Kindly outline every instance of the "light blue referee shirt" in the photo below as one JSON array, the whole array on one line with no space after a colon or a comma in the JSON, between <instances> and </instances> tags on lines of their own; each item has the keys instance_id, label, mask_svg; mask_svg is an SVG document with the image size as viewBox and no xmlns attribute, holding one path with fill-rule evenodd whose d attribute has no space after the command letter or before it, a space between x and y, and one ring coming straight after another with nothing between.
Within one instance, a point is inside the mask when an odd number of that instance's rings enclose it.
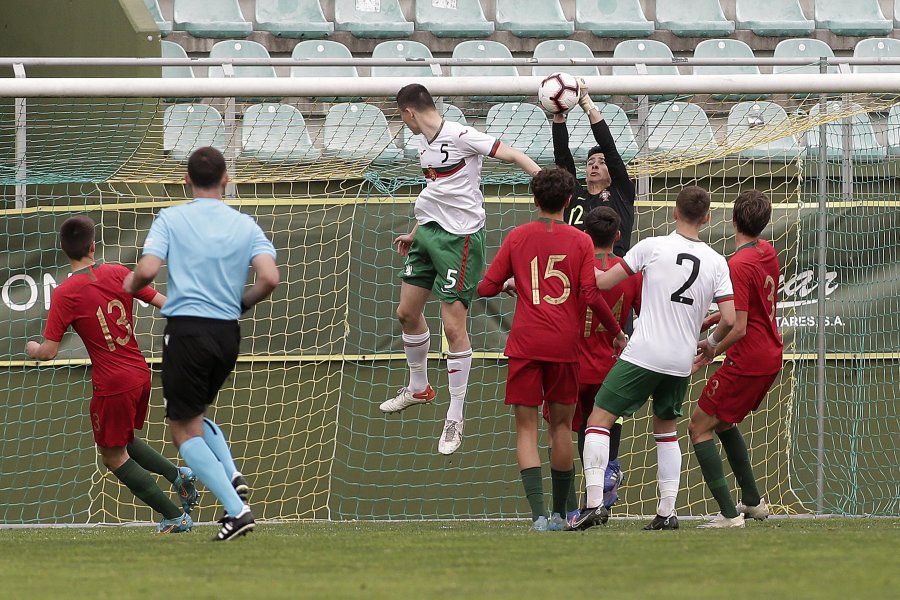
<instances>
[{"instance_id":1,"label":"light blue referee shirt","mask_svg":"<svg viewBox=\"0 0 900 600\"><path fill-rule=\"evenodd\" d=\"M248 279L248 269L252 258L260 254L277 255L273 245L253 218L238 211L218 199L197 198L190 202L161 210L152 225L144 244L143 253L155 256L165 261L168 269L167 300L160 312L165 316L201 317L224 320L237 320L240 315L241 298Z\"/></svg>"}]
</instances>

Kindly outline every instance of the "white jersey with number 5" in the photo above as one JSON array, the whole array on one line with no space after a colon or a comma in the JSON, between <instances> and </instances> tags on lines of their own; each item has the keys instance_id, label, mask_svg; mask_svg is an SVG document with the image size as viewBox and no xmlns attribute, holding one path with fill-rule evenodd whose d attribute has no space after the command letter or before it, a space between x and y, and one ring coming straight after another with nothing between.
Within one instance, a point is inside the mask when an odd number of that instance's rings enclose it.
<instances>
[{"instance_id":1,"label":"white jersey with number 5","mask_svg":"<svg viewBox=\"0 0 900 600\"><path fill-rule=\"evenodd\" d=\"M485 225L484 199L481 190L481 172L483 156L493 156L500 144L498 140L471 127L445 120L434 139L430 141L420 136L418 152L426 180L426 186L419 195L415 204L415 215L419 225L434 221L448 232L462 235L473 234Z\"/></svg>"},{"instance_id":2,"label":"white jersey with number 5","mask_svg":"<svg viewBox=\"0 0 900 600\"><path fill-rule=\"evenodd\" d=\"M669 235L644 239L626 253L623 266L632 274L643 271L642 308L632 338L621 355L623 360L655 372L678 376L690 375L702 323L712 303L733 299L733 291L726 259L703 242L673 233Z\"/></svg>"}]
</instances>

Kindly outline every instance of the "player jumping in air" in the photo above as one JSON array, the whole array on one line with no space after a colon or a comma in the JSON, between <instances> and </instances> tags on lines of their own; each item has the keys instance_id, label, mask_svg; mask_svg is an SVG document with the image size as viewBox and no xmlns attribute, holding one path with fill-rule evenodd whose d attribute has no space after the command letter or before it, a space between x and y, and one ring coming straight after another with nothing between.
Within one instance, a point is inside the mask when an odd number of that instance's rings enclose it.
<instances>
[{"instance_id":1,"label":"player jumping in air","mask_svg":"<svg viewBox=\"0 0 900 600\"><path fill-rule=\"evenodd\" d=\"M432 293L441 300L441 317L449 348L447 358L450 404L438 447L440 453L450 455L461 445L463 426L463 409L472 358L472 350L467 331L467 311L484 267L484 200L480 187L482 160L487 156L514 163L531 176L540 170L536 163L522 153L473 128L442 119L427 88L419 84L409 84L398 91L397 102L402 120L414 134L421 134L418 152L427 183L415 202L416 225L410 233L398 236L393 243L405 259L397 314L402 330L402 339L410 373L409 382L396 396L382 403L379 408L386 413L399 412L413 405L432 402L436 394L428 382L427 361L431 336L423 310Z\"/></svg>"},{"instance_id":2,"label":"player jumping in air","mask_svg":"<svg viewBox=\"0 0 900 600\"><path fill-rule=\"evenodd\" d=\"M70 325L82 340L91 360L93 393L89 409L94 438L104 465L138 498L163 516L158 527L159 533L177 533L190 531L192 527L191 511L198 501L199 495L194 485L195 477L189 468L176 466L135 435L135 430L142 430L148 411L151 388L151 373L133 334L133 305L135 297L160 309L167 299L150 287L141 287L128 294L122 290L123 281L129 273L128 268L117 264L102 264L95 262L95 224L88 216L77 216L68 219L62 224L59 234L61 248L69 258L72 274L54 290L42 343L27 341L26 352L31 359L50 360L56 357L64 334ZM158 486L150 472L164 476L180 496L182 507L177 507Z\"/></svg>"},{"instance_id":3,"label":"player jumping in air","mask_svg":"<svg viewBox=\"0 0 900 600\"><path fill-rule=\"evenodd\" d=\"M689 433L704 479L720 507L721 514L700 528L720 528L743 527L745 515L760 520L768 517L770 511L758 491L745 441L736 425L760 405L782 367L783 344L775 320L780 273L778 256L772 245L759 237L770 221L772 204L762 192L751 190L740 193L734 204L733 217L736 250L728 262L733 286L736 319L734 328L715 345L706 340L700 343L701 352L695 360L694 371L708 364L715 355L725 353L725 359L704 387L690 421ZM712 432L718 435L742 493L742 502L736 506L731 497ZM704 320L704 329L718 322L721 315L716 314Z\"/></svg>"},{"instance_id":4,"label":"player jumping in air","mask_svg":"<svg viewBox=\"0 0 900 600\"><path fill-rule=\"evenodd\" d=\"M620 234L615 241L613 253L620 258L629 250L634 220L635 188L608 125L590 97L584 81L579 79L580 93L579 104L588 117L596 143L588 152L585 170L585 186L577 182L572 201L564 213L565 222L584 231L586 217L594 208L603 206L612 208L618 214L620 222ZM618 500L618 489L625 479L618 460L622 423L620 418L610 429L610 458L605 475L605 505L609 508ZM558 166L567 170L577 177L576 166L569 145L569 135L566 123L567 113L553 114L552 135L555 161ZM583 448L585 419L577 430L579 449ZM631 332L631 320L626 311L626 332Z\"/></svg>"},{"instance_id":5,"label":"player jumping in air","mask_svg":"<svg viewBox=\"0 0 900 600\"><path fill-rule=\"evenodd\" d=\"M509 360L505 402L514 408L517 437L517 459L526 495L531 508L534 531L562 530L565 526L566 503L574 474L571 435L572 420L578 398L578 340L583 335L585 303L593 312L596 324L614 336L617 350L623 348L627 338L597 288L594 275L594 247L589 237L562 222L562 211L569 200L574 186L574 178L562 168L540 171L533 179L532 188L538 211L538 220L515 228L509 233L478 287L479 295L489 297L504 291L514 291L517 297L516 308L505 351ZM545 402L549 404L550 436L554 451L551 457L553 504L551 519L547 519L544 508L540 457L538 451L538 410Z\"/></svg>"},{"instance_id":6,"label":"player jumping in air","mask_svg":"<svg viewBox=\"0 0 900 600\"><path fill-rule=\"evenodd\" d=\"M675 507L680 478L682 455L678 444L676 427L697 349L697 338L711 302L716 301L722 316L719 326L710 336L710 344L715 345L728 334L735 321L732 287L726 260L699 239L699 231L709 220L710 199L706 191L690 185L679 193L674 210L675 232L669 235L646 238L629 250L622 262L608 271L597 273L597 287L607 290L634 273L643 272L641 314L632 339L603 382L588 422L584 453L584 473L587 491L586 505L569 529L583 529L606 522L609 512L603 504L603 478L609 456L610 428L618 416L630 416L652 396L653 431L657 449L659 500L656 516L645 530L678 529Z\"/></svg>"},{"instance_id":7,"label":"player jumping in air","mask_svg":"<svg viewBox=\"0 0 900 600\"><path fill-rule=\"evenodd\" d=\"M194 151L189 158L185 180L192 190L194 201L161 210L154 221L144 243L143 254L134 271L124 282L125 291L140 289L156 277L165 261L168 267L168 300L161 312L167 319L163 351L162 380L168 421L173 440L185 461L225 507L226 514L220 521L222 528L213 541L228 541L246 533L255 527L255 520L246 500L248 487L243 476L237 469L222 430L207 415L207 411L235 366L240 344L239 316L271 293L280 283L274 248L254 219L224 204L222 197L228 178L224 156L215 148L205 147ZM254 284L245 290L249 264L257 274Z\"/></svg>"}]
</instances>

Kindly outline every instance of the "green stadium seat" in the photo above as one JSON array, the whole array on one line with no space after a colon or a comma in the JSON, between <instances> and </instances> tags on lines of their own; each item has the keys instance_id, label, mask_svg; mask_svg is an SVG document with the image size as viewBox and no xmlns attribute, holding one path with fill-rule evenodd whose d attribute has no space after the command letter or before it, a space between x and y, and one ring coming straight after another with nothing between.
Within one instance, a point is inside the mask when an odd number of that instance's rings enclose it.
<instances>
[{"instance_id":1,"label":"green stadium seat","mask_svg":"<svg viewBox=\"0 0 900 600\"><path fill-rule=\"evenodd\" d=\"M726 20L718 0L656 0L656 21L657 29L668 30L678 37L691 37L712 38L730 35L735 31L734 21Z\"/></svg>"},{"instance_id":2,"label":"green stadium seat","mask_svg":"<svg viewBox=\"0 0 900 600\"><path fill-rule=\"evenodd\" d=\"M804 58L810 61L808 65L773 65L773 74L815 74L820 73L820 67L817 63L821 57L834 57L833 51L827 43L821 40L815 39L800 38L783 40L776 45L773 57L778 58ZM796 99L805 99L818 94L797 93L791 96ZM839 72L837 65L830 65L826 67L826 73L835 74Z\"/></svg>"},{"instance_id":3,"label":"green stadium seat","mask_svg":"<svg viewBox=\"0 0 900 600\"><path fill-rule=\"evenodd\" d=\"M333 58L353 58L349 48L338 42L329 40L306 40L298 43L292 53L292 59L299 60ZM291 68L291 77L308 77L312 78L325 77L358 77L357 67L351 65L330 67L318 66L295 66ZM318 97L317 100L324 102L356 102L362 99L358 97Z\"/></svg>"},{"instance_id":4,"label":"green stadium seat","mask_svg":"<svg viewBox=\"0 0 900 600\"><path fill-rule=\"evenodd\" d=\"M163 126L163 150L174 160L184 163L195 149L211 145L224 153L226 144L224 123L220 113L212 106L200 104L179 104L167 107L164 113Z\"/></svg>"},{"instance_id":5,"label":"green stadium seat","mask_svg":"<svg viewBox=\"0 0 900 600\"><path fill-rule=\"evenodd\" d=\"M238 0L174 0L174 30L185 31L196 37L209 38L242 38L248 36L252 31L252 23L245 20L241 11Z\"/></svg>"},{"instance_id":6,"label":"green stadium seat","mask_svg":"<svg viewBox=\"0 0 900 600\"><path fill-rule=\"evenodd\" d=\"M494 23L486 19L479 0L456 0L452 3L439 0L421 0L416 3L415 22L417 30L431 32L435 37L469 38L489 37L494 31Z\"/></svg>"},{"instance_id":7,"label":"green stadium seat","mask_svg":"<svg viewBox=\"0 0 900 600\"><path fill-rule=\"evenodd\" d=\"M900 30L900 0L894 0L893 5L893 11L894 27Z\"/></svg>"},{"instance_id":8,"label":"green stadium seat","mask_svg":"<svg viewBox=\"0 0 900 600\"><path fill-rule=\"evenodd\" d=\"M373 50L371 55L373 59L401 59L408 60L412 64L417 64L416 58L423 60L433 58L430 50L423 43L403 40L405 41L387 41L379 43ZM373 66L371 70L371 77L429 77L433 76L430 66Z\"/></svg>"},{"instance_id":9,"label":"green stadium seat","mask_svg":"<svg viewBox=\"0 0 900 600\"><path fill-rule=\"evenodd\" d=\"M161 40L161 58L175 58L188 59L186 51L177 43L165 40ZM161 72L163 78L194 78L194 73L190 66L187 65L183 66L166 66L162 67ZM171 98L164 98L165 102L173 103L186 102L198 102L200 98L180 97L175 97Z\"/></svg>"},{"instance_id":10,"label":"green stadium seat","mask_svg":"<svg viewBox=\"0 0 900 600\"><path fill-rule=\"evenodd\" d=\"M614 51L613 57L619 59L632 59L636 60L653 58L654 59L667 59L673 61L672 65L646 66L648 75L679 75L679 70L674 63L674 58L670 49L665 43L654 40L625 40L618 43ZM636 66L614 65L612 69L613 76L637 76L638 72ZM676 95L650 95L649 99L655 102L672 100Z\"/></svg>"},{"instance_id":11,"label":"green stadium seat","mask_svg":"<svg viewBox=\"0 0 900 600\"><path fill-rule=\"evenodd\" d=\"M479 59L512 58L512 54L506 46L499 42L487 40L471 40L461 42L455 46L452 55L453 59ZM472 76L495 77L518 76L517 67L510 65L496 66L451 66L450 72L451 76ZM472 97L473 100L480 101L498 102L524 100L524 97L485 96L487 97Z\"/></svg>"},{"instance_id":12,"label":"green stadium seat","mask_svg":"<svg viewBox=\"0 0 900 600\"><path fill-rule=\"evenodd\" d=\"M770 136L772 131L787 125L788 117L784 109L778 104L771 102L753 102L749 101L735 104L729 112L727 127L727 137L730 145L741 145L754 144L751 148L738 152L739 156L752 159L786 161L796 160L800 153L800 147L795 137L792 135L769 141L761 141Z\"/></svg>"},{"instance_id":13,"label":"green stadium seat","mask_svg":"<svg viewBox=\"0 0 900 600\"><path fill-rule=\"evenodd\" d=\"M594 59L594 53L585 43L574 40L547 40L539 43L534 49L533 58L538 59L558 59L563 60ZM577 77L597 76L601 74L597 65L582 65L575 64L563 66L534 66L532 70L532 76L546 76L552 73L562 71Z\"/></svg>"},{"instance_id":14,"label":"green stadium seat","mask_svg":"<svg viewBox=\"0 0 900 600\"><path fill-rule=\"evenodd\" d=\"M412 34L414 25L405 20L400 7L399 0L334 0L335 31L350 31L355 37L364 38L390 38L407 37Z\"/></svg>"},{"instance_id":15,"label":"green stadium seat","mask_svg":"<svg viewBox=\"0 0 900 600\"><path fill-rule=\"evenodd\" d=\"M407 127L403 127L403 152L406 157L411 158L418 158L418 141L422 134L413 134ZM459 108L449 103L442 103L441 112L444 119L448 121L453 121L465 125L469 125L465 116Z\"/></svg>"},{"instance_id":16,"label":"green stadium seat","mask_svg":"<svg viewBox=\"0 0 900 600\"><path fill-rule=\"evenodd\" d=\"M165 37L172 32L173 28L172 23L164 19L159 5L157 0L143 0L151 16L154 20L159 28L161 37Z\"/></svg>"},{"instance_id":17,"label":"green stadium seat","mask_svg":"<svg viewBox=\"0 0 900 600\"><path fill-rule=\"evenodd\" d=\"M255 7L255 18L258 30L267 31L276 37L317 39L330 36L334 30L334 25L325 19L319 0L256 0Z\"/></svg>"},{"instance_id":18,"label":"green stadium seat","mask_svg":"<svg viewBox=\"0 0 900 600\"><path fill-rule=\"evenodd\" d=\"M251 157L262 162L297 163L306 163L316 161L322 153L314 147L302 115L297 109L290 105L265 103L251 106L245 111L241 127L242 155Z\"/></svg>"},{"instance_id":19,"label":"green stadium seat","mask_svg":"<svg viewBox=\"0 0 900 600\"><path fill-rule=\"evenodd\" d=\"M851 3L844 0L815 0L815 18L816 26L821 29L828 29L837 35L850 36L863 36L886 35L893 30L893 21L884 18L878 0L855 0Z\"/></svg>"},{"instance_id":20,"label":"green stadium seat","mask_svg":"<svg viewBox=\"0 0 900 600\"><path fill-rule=\"evenodd\" d=\"M726 58L740 58L753 59L754 55L752 50L746 43L739 40L723 39L702 40L695 48L693 58L713 59ZM701 75L729 76L734 75L760 75L759 67L752 65L698 66L693 67L694 74ZM767 94L714 94L711 98L722 101L759 100L767 98Z\"/></svg>"},{"instance_id":21,"label":"green stadium seat","mask_svg":"<svg viewBox=\"0 0 900 600\"><path fill-rule=\"evenodd\" d=\"M900 156L900 104L891 107L888 114L887 123L885 134L886 150L888 155L893 156Z\"/></svg>"},{"instance_id":22,"label":"green stadium seat","mask_svg":"<svg viewBox=\"0 0 900 600\"><path fill-rule=\"evenodd\" d=\"M330 107L323 126L324 157L336 157L344 160L374 162L378 164L389 164L402 160L402 150L395 146L385 116L379 108L373 105L362 103L340 103Z\"/></svg>"},{"instance_id":23,"label":"green stadium seat","mask_svg":"<svg viewBox=\"0 0 900 600\"><path fill-rule=\"evenodd\" d=\"M887 149L879 144L869 115L865 113L859 105L851 104L845 109L841 101L828 101L826 111L833 114L853 113L850 124L850 156L853 161L859 163L868 163L879 162L885 159L887 154ZM826 124L826 157L829 162L841 162L844 157L843 139L844 131L844 125L843 120L836 120ZM814 127L806 132L806 160L814 160L818 157L820 142L819 127ZM817 103L810 111L810 116L817 116L820 112L820 107Z\"/></svg>"},{"instance_id":24,"label":"green stadium seat","mask_svg":"<svg viewBox=\"0 0 900 600\"><path fill-rule=\"evenodd\" d=\"M627 115L623 109L617 105L608 103L598 102L597 107L606 122L615 141L617 149L626 163L633 159L638 153L639 149ZM569 146L577 166L582 167L586 163L588 151L597 144L593 134L588 116L581 109L570 112L567 121L567 126L569 130Z\"/></svg>"},{"instance_id":25,"label":"green stadium seat","mask_svg":"<svg viewBox=\"0 0 900 600\"><path fill-rule=\"evenodd\" d=\"M815 21L806 19L798 0L736 0L735 10L736 14L736 24L738 29L749 29L759 36L782 37L813 34L815 28Z\"/></svg>"},{"instance_id":26,"label":"green stadium seat","mask_svg":"<svg viewBox=\"0 0 900 600\"><path fill-rule=\"evenodd\" d=\"M707 116L701 107L695 104L682 102L668 102L651 105L647 120L649 151L656 153L676 152L689 153L704 153L718 148Z\"/></svg>"},{"instance_id":27,"label":"green stadium seat","mask_svg":"<svg viewBox=\"0 0 900 600\"><path fill-rule=\"evenodd\" d=\"M900 40L892 38L872 38L859 41L854 48L853 58L900 58ZM900 73L900 65L885 65L853 65L852 69L854 73Z\"/></svg>"},{"instance_id":28,"label":"green stadium seat","mask_svg":"<svg viewBox=\"0 0 900 600\"><path fill-rule=\"evenodd\" d=\"M577 30L586 30L598 37L632 38L645 37L651 35L655 28L653 22L647 20L641 8L640 0L576 0L575 24Z\"/></svg>"},{"instance_id":29,"label":"green stadium seat","mask_svg":"<svg viewBox=\"0 0 900 600\"><path fill-rule=\"evenodd\" d=\"M230 58L271 58L265 47L256 42L245 40L225 40L213 44L208 57L221 59ZM234 66L234 77L251 77L272 78L277 77L273 66ZM210 66L208 72L209 78L221 78L225 76L223 67L215 66ZM238 102L251 102L278 101L278 98L243 97L237 97Z\"/></svg>"},{"instance_id":30,"label":"green stadium seat","mask_svg":"<svg viewBox=\"0 0 900 600\"><path fill-rule=\"evenodd\" d=\"M502 103L491 107L488 112L485 124L485 133L499 139L505 143L523 152L537 162L542 163L553 163L553 153L551 125L544 111L540 108L532 104L520 103Z\"/></svg>"},{"instance_id":31,"label":"green stadium seat","mask_svg":"<svg viewBox=\"0 0 900 600\"><path fill-rule=\"evenodd\" d=\"M558 0L496 0L496 7L495 26L497 31L510 31L514 36L526 38L559 37L571 35L574 31L574 24L566 19Z\"/></svg>"}]
</instances>

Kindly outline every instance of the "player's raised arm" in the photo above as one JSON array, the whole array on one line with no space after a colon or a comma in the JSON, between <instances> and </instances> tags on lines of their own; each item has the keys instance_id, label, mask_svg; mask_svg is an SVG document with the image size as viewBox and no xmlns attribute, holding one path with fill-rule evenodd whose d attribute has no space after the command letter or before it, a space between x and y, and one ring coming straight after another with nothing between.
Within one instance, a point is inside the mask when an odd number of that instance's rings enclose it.
<instances>
[{"instance_id":1,"label":"player's raised arm","mask_svg":"<svg viewBox=\"0 0 900 600\"><path fill-rule=\"evenodd\" d=\"M585 83L581 80L579 85L584 90L579 100L579 104L588 117L595 140L604 156L607 168L612 180L617 182L621 185L629 185L633 188L627 168L622 158L608 125L600 112L590 97Z\"/></svg>"},{"instance_id":2,"label":"player's raised arm","mask_svg":"<svg viewBox=\"0 0 900 600\"><path fill-rule=\"evenodd\" d=\"M569 135L566 123L566 113L555 113L552 118L552 124L551 129L555 164L559 167L569 171L573 176L577 177L576 167L573 156L569 147Z\"/></svg>"},{"instance_id":3,"label":"player's raised arm","mask_svg":"<svg viewBox=\"0 0 900 600\"><path fill-rule=\"evenodd\" d=\"M498 141L498 145L492 157L505 162L511 162L515 164L528 175L533 176L541 170L539 166L530 158L522 152L502 142Z\"/></svg>"}]
</instances>

